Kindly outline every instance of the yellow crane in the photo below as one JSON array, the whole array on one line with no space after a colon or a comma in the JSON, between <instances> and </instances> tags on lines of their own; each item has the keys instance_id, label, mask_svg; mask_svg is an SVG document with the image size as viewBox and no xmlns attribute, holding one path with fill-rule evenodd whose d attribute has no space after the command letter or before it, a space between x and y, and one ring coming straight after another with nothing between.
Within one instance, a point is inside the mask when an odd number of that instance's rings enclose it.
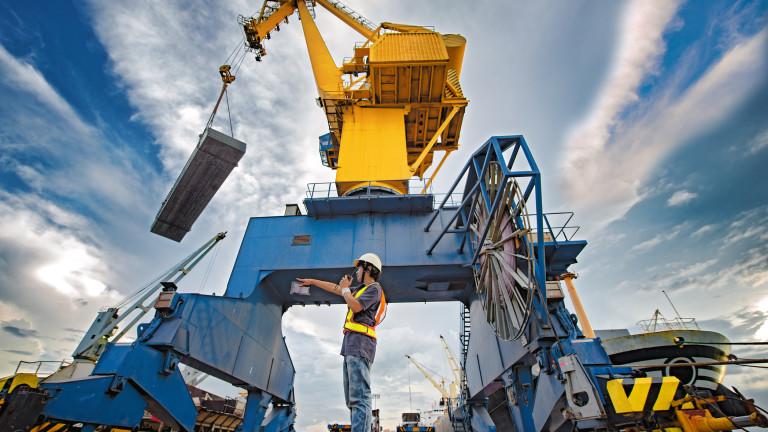
<instances>
[{"instance_id":1,"label":"yellow crane","mask_svg":"<svg viewBox=\"0 0 768 432\"><path fill-rule=\"evenodd\" d=\"M451 393L454 398L457 394L457 386L462 384L464 379L463 371L460 367L448 345L444 337L440 335L441 342L445 351L448 362L453 374L454 378L454 382L450 384Z\"/></svg>"},{"instance_id":2,"label":"yellow crane","mask_svg":"<svg viewBox=\"0 0 768 432\"><path fill-rule=\"evenodd\" d=\"M457 399L456 383L449 383L449 390L446 390L445 385L445 379L443 378L440 385L418 362L409 355L405 355L433 385L442 395L441 401L441 405L448 406L452 406Z\"/></svg>"},{"instance_id":3,"label":"yellow crane","mask_svg":"<svg viewBox=\"0 0 768 432\"><path fill-rule=\"evenodd\" d=\"M257 17L239 17L245 33L247 48L255 53L258 61L267 54L264 44L287 18L298 10L318 92L317 104L323 109L330 131L327 145L321 145L321 157L325 165L336 170L336 186L340 196L354 194L369 187L395 194L407 194L409 180L416 175L422 178L432 164L434 151L445 151L443 157L431 175L433 179L448 155L458 148L461 125L468 101L464 96L459 82L466 40L458 34L440 34L426 27L388 23L375 25L336 0L266 0ZM365 38L354 47L354 55L339 67L334 61L312 17L315 5L320 5ZM428 189L428 182L421 193Z\"/></svg>"}]
</instances>

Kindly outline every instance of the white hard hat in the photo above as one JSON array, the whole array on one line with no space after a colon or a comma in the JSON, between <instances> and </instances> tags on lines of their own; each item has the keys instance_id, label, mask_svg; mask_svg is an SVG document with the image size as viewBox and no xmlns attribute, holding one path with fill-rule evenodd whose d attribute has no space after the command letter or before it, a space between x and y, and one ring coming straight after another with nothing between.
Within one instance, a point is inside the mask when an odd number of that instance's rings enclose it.
<instances>
[{"instance_id":1,"label":"white hard hat","mask_svg":"<svg viewBox=\"0 0 768 432\"><path fill-rule=\"evenodd\" d=\"M361 257L354 261L354 266L358 266L359 261L363 261L372 264L381 274L382 270L382 266L380 258L376 254L372 253L364 253Z\"/></svg>"}]
</instances>

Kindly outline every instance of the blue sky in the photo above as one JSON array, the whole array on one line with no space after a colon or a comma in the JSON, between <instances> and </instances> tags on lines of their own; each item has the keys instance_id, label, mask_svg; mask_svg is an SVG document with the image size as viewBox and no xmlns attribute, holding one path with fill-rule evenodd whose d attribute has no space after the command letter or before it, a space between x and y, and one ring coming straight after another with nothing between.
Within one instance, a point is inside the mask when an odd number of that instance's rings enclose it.
<instances>
[{"instance_id":1,"label":"blue sky","mask_svg":"<svg viewBox=\"0 0 768 432\"><path fill-rule=\"evenodd\" d=\"M658 308L668 317L674 314L660 291L665 289L683 315L696 317L702 327L722 332L734 341L768 340L768 194L764 189L768 156L768 39L765 1L565 1L491 3L422 1L350 2L349 6L375 22L387 21L434 26L438 32L464 34L468 42L461 82L469 102L459 152L451 156L436 180L435 190L446 190L470 153L491 135L524 134L544 175L545 211L574 211L580 237L591 242L579 259L577 285L594 328L631 328ZM213 6L205 2L26 2L11 0L0 5L0 244L0 372L12 372L18 360L67 358L100 307L117 303L219 231L230 231L209 271L190 276L181 287L188 292L223 292L248 217L280 214L285 203L301 201L307 183L332 181L333 173L321 166L315 146L327 127L314 102L314 88L297 18L270 41L267 57L260 64L247 57L229 94L235 136L248 143L248 153L181 245L148 233L154 215L205 125L220 88L218 68L241 39L235 16L252 14L261 5L242 2ZM458 305L413 305L394 306L383 330L373 384L387 423L392 424L409 403L407 353L449 376L437 335L446 334L457 352ZM297 385L301 430L320 430L344 417L341 389L337 308L291 310L284 330L298 370ZM349 55L359 36L318 9L318 23L337 62ZM768 406L764 372L752 368L730 369L728 382ZM413 408L427 409L438 394L410 368ZM764 349L737 349L738 356L767 357ZM215 127L229 126L222 110Z\"/></svg>"}]
</instances>

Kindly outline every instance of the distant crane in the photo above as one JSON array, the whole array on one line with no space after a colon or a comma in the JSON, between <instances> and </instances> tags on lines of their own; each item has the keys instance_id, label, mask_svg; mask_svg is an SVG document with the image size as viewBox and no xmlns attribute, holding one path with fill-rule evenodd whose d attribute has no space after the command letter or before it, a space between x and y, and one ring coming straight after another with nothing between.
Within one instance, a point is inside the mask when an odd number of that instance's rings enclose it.
<instances>
[{"instance_id":1,"label":"distant crane","mask_svg":"<svg viewBox=\"0 0 768 432\"><path fill-rule=\"evenodd\" d=\"M456 383L450 383L447 391L445 387L445 379L443 376L440 384L426 371L424 367L409 355L405 355L422 373L433 385L441 394L442 398L441 399L440 405L447 406L452 406L458 395Z\"/></svg>"},{"instance_id":2,"label":"distant crane","mask_svg":"<svg viewBox=\"0 0 768 432\"><path fill-rule=\"evenodd\" d=\"M463 389L464 376L463 371L460 367L448 345L444 337L440 334L440 339L446 354L446 356L454 377L454 382L448 385L453 398L455 398L457 394L457 386L461 384Z\"/></svg>"}]
</instances>

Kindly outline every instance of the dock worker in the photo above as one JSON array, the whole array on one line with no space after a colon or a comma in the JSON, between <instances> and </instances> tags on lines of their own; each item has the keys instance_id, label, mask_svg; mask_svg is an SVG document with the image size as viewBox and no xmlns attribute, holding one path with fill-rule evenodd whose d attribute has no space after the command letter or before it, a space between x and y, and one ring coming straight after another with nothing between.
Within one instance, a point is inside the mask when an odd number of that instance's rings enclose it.
<instances>
[{"instance_id":1,"label":"dock worker","mask_svg":"<svg viewBox=\"0 0 768 432\"><path fill-rule=\"evenodd\" d=\"M381 259L375 253L366 253L354 261L356 286L352 287L352 275L346 275L337 283L305 278L296 278L305 286L313 285L343 297L347 305L346 317L343 329L343 341L340 353L343 357L343 382L346 405L350 411L352 432L367 432L371 431L372 415L372 402L370 382L370 371L375 356L377 339L375 330L386 314L386 300L382 287L377 281L382 271Z\"/></svg>"}]
</instances>

